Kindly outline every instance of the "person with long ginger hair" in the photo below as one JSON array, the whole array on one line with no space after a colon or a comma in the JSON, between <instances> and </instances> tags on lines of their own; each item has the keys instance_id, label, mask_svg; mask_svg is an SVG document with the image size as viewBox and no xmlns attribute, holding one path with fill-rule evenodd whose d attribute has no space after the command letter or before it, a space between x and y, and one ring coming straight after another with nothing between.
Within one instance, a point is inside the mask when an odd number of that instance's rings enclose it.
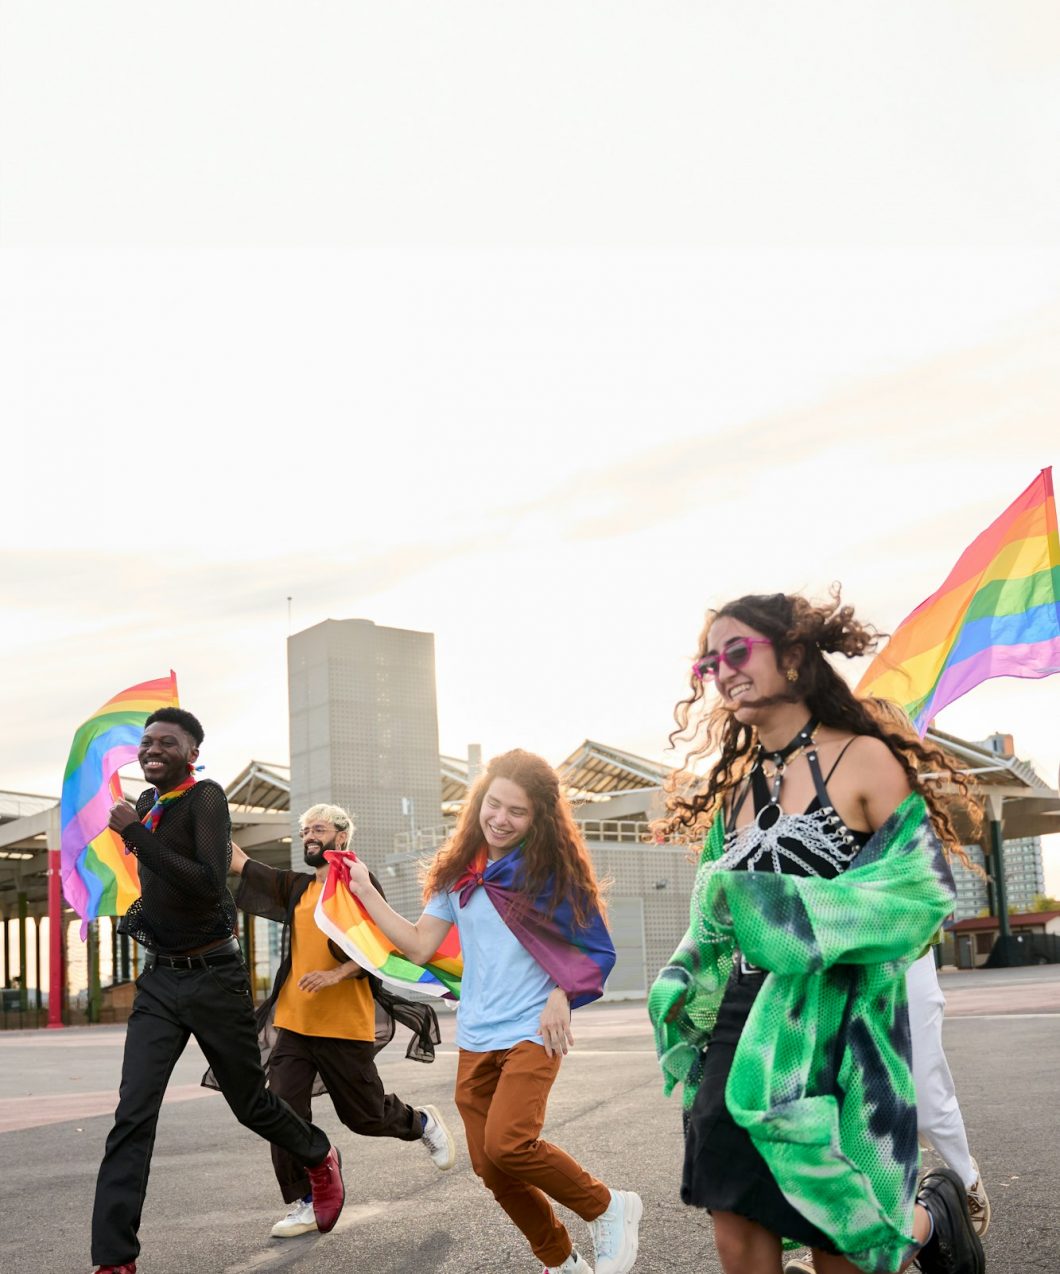
<instances>
[{"instance_id":1,"label":"person with long ginger hair","mask_svg":"<svg viewBox=\"0 0 1060 1274\"><path fill-rule=\"evenodd\" d=\"M554 1199L587 1222L595 1248L595 1274L627 1274L636 1260L642 1203L637 1193L609 1189L558 1147L540 1139L548 1097L563 1058L574 1042L570 1010L599 997L615 957L592 864L553 770L538 756L516 749L494 759L472 788L453 836L429 866L424 882L425 911L413 923L386 905L361 862L350 865L350 886L380 930L413 962L423 965L437 951L453 924L457 926L464 963L456 1030L459 1055L455 1100L462 1117L473 1169L524 1236L548 1274L592 1274L548 1200Z\"/></svg>"},{"instance_id":2,"label":"person with long ginger hair","mask_svg":"<svg viewBox=\"0 0 1060 1274\"><path fill-rule=\"evenodd\" d=\"M817 1274L895 1273L916 1260L925 1274L984 1274L984 1256L968 1212L964 1183L947 1168L928 1173L917 1187L917 1117L904 975L953 908L954 890L944 847L962 855L941 788L967 796L967 784L941 752L884 720L856 697L826 656L856 657L874 648L879 634L858 621L835 587L830 601L818 606L797 595L747 595L708 615L690 679L690 694L675 708L676 737L689 746L684 768L670 780L661 835L707 838L692 894L690 931L654 984L648 1000L667 1091L684 1084L686 1145L681 1194L685 1203L709 1209L724 1274L781 1274L783 1240L810 1248ZM695 761L715 757L704 778L696 776Z\"/></svg>"}]
</instances>

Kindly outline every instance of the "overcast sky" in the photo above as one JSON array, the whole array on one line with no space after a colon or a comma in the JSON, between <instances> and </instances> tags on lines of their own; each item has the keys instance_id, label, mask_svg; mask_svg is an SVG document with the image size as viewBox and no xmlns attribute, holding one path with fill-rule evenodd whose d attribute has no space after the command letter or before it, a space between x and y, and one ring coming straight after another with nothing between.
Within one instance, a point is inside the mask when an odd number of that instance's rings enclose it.
<instances>
[{"instance_id":1,"label":"overcast sky","mask_svg":"<svg viewBox=\"0 0 1060 1274\"><path fill-rule=\"evenodd\" d=\"M176 668L184 703L205 720L208 772L226 782L250 759L287 759L285 635L326 618L356 617L436 632L442 750L535 748L557 763L587 736L660 758L705 609L748 590L823 590L837 578L861 615L888 629L940 584L959 553L1060 451L1060 180L1060 8L1027 0L859 4L555 3L65 3L8 0L0 10L0 413L4 422L0 787L57 794L72 729L117 689ZM1051 783L1059 761L1060 680L989 683L942 713L940 727L973 739L1004 729ZM1060 891L1060 855L1050 848L1051 891Z\"/></svg>"}]
</instances>

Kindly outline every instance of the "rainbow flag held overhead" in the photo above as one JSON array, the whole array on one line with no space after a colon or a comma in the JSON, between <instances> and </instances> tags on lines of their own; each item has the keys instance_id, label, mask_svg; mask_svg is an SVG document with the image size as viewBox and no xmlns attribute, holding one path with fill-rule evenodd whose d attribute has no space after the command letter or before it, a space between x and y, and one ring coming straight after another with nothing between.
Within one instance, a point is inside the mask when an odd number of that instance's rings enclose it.
<instances>
[{"instance_id":1,"label":"rainbow flag held overhead","mask_svg":"<svg viewBox=\"0 0 1060 1274\"><path fill-rule=\"evenodd\" d=\"M416 965L404 957L371 920L360 901L349 888L348 862L357 860L352 851L326 851L329 869L314 915L317 926L363 968L393 988L403 991L411 990L434 996L458 1000L463 966L457 930L454 925L430 962L424 966Z\"/></svg>"},{"instance_id":2,"label":"rainbow flag held overhead","mask_svg":"<svg viewBox=\"0 0 1060 1274\"><path fill-rule=\"evenodd\" d=\"M981 682L994 677L1042 678L1060 671L1060 541L1050 467L1045 468L1030 485L964 552L940 589L923 602L901 623L857 686L859 695L889 699L903 706L922 735L935 714Z\"/></svg>"},{"instance_id":3,"label":"rainbow flag held overhead","mask_svg":"<svg viewBox=\"0 0 1060 1274\"><path fill-rule=\"evenodd\" d=\"M136 757L146 718L159 708L179 705L175 672L171 671L168 677L135 685L114 696L83 723L75 733L64 776L61 801L61 875L64 897L82 919L82 938L86 936L88 922L102 915L122 915L140 892L135 855L127 854L121 837L107 827L111 805L123 798L118 771Z\"/></svg>"}]
</instances>

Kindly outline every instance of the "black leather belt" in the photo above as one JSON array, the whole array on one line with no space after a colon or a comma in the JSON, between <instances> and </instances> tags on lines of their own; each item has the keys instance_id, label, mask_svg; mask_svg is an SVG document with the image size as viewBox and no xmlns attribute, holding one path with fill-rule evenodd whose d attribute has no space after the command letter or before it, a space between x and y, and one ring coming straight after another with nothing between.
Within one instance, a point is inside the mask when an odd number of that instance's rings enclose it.
<instances>
[{"instance_id":1,"label":"black leather belt","mask_svg":"<svg viewBox=\"0 0 1060 1274\"><path fill-rule=\"evenodd\" d=\"M234 936L223 944L203 953L191 955L169 955L151 952L146 955L144 962L145 970L157 966L176 969L190 969L233 962L237 960L242 961L242 953L238 940Z\"/></svg>"}]
</instances>

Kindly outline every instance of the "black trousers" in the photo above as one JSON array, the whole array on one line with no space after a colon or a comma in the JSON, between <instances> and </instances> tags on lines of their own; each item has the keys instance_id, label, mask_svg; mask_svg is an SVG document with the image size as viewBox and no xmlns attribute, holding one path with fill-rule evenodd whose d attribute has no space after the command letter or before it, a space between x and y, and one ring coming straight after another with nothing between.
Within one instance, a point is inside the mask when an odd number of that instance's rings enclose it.
<instances>
[{"instance_id":1,"label":"black trousers","mask_svg":"<svg viewBox=\"0 0 1060 1274\"><path fill-rule=\"evenodd\" d=\"M422 1120L418 1110L385 1091L374 1060L375 1052L373 1042L309 1036L281 1028L268 1062L269 1088L303 1118L311 1119L311 1096L317 1073L326 1087L341 1123L363 1136L390 1137L410 1142L422 1139ZM310 1188L303 1163L275 1142L272 1148L273 1164L284 1201L290 1204L306 1195Z\"/></svg>"},{"instance_id":2,"label":"black trousers","mask_svg":"<svg viewBox=\"0 0 1060 1274\"><path fill-rule=\"evenodd\" d=\"M133 1262L141 1249L137 1238L160 1107L174 1066L193 1034L215 1074L223 1095L239 1122L288 1151L300 1163L315 1166L325 1159L331 1142L325 1133L297 1115L267 1087L262 1067L246 967L238 960L183 971L156 965L139 976L132 1012L128 1022L118 1107L98 1175L92 1222L92 1260L99 1265Z\"/></svg>"}]
</instances>

